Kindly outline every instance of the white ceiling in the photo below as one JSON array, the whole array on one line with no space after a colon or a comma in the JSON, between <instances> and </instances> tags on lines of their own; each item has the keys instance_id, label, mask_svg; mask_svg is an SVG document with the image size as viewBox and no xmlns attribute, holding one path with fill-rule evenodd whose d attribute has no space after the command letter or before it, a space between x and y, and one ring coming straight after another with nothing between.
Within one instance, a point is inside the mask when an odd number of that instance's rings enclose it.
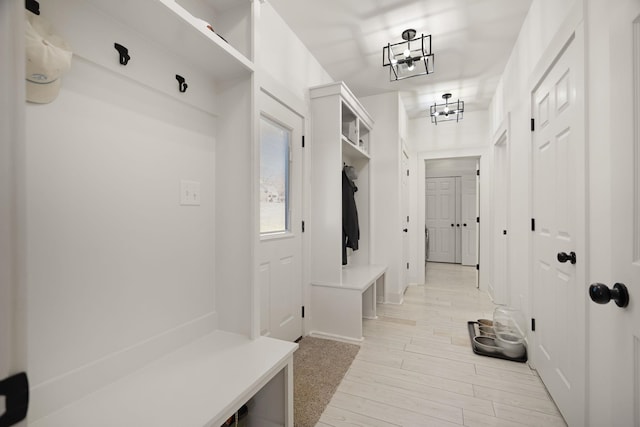
<instances>
[{"instance_id":1,"label":"white ceiling","mask_svg":"<svg viewBox=\"0 0 640 427\"><path fill-rule=\"evenodd\" d=\"M452 102L459 98L465 102L465 113L487 108L505 66L532 0L272 0L268 0L332 77L336 81L343 80L358 97L399 90L410 117L425 116L430 104L443 102L441 97L444 92L453 93ZM382 48L388 43L402 42L401 32L409 27L432 37L432 48L435 55L435 73L399 81L389 82L389 69L382 66Z\"/></svg>"}]
</instances>

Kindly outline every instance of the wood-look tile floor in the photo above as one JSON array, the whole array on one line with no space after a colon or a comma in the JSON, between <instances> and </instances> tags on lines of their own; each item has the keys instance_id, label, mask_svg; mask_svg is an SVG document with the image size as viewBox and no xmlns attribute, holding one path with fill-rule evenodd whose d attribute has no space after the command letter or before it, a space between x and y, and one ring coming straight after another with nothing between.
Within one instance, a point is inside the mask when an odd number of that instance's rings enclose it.
<instances>
[{"instance_id":1,"label":"wood-look tile floor","mask_svg":"<svg viewBox=\"0 0 640 427\"><path fill-rule=\"evenodd\" d=\"M451 264L428 263L426 284L408 288L402 305L378 305L378 320L364 320L365 340L358 355L342 381L316 427L339 426L530 426L567 426L538 376L527 364L476 355L471 350L466 321L482 318L492 318L494 306L487 294L475 288L475 268Z\"/></svg>"}]
</instances>

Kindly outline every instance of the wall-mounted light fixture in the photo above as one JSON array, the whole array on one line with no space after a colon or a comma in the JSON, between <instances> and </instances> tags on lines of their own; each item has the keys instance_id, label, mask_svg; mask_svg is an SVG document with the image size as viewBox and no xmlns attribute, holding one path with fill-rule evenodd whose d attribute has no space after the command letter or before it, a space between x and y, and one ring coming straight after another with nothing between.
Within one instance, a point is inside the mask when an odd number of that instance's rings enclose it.
<instances>
[{"instance_id":1,"label":"wall-mounted light fixture","mask_svg":"<svg viewBox=\"0 0 640 427\"><path fill-rule=\"evenodd\" d=\"M438 121L450 121L454 120L457 122L463 119L464 107L464 101L458 101L451 103L448 102L452 95L450 93L446 93L441 96L446 102L442 104L438 104L434 103L430 108L430 112L431 122L437 125Z\"/></svg>"},{"instance_id":2,"label":"wall-mounted light fixture","mask_svg":"<svg viewBox=\"0 0 640 427\"><path fill-rule=\"evenodd\" d=\"M392 44L383 47L383 66L389 66L390 81L394 81L429 74L434 71L434 55L431 49L431 35L416 37L416 30L412 29L406 29L402 34L403 42Z\"/></svg>"}]
</instances>

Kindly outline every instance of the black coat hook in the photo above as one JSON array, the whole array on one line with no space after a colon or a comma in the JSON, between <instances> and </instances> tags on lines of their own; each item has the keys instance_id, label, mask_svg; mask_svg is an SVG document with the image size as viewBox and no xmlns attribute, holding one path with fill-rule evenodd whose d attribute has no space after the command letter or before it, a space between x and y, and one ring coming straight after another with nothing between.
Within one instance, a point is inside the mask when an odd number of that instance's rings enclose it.
<instances>
[{"instance_id":1,"label":"black coat hook","mask_svg":"<svg viewBox=\"0 0 640 427\"><path fill-rule=\"evenodd\" d=\"M25 0L25 5L26 9L33 13L37 15L40 15L40 6L37 0Z\"/></svg>"},{"instance_id":2,"label":"black coat hook","mask_svg":"<svg viewBox=\"0 0 640 427\"><path fill-rule=\"evenodd\" d=\"M179 84L179 91L182 93L186 92L188 86L186 82L185 83L185 78L181 76L176 74L176 78Z\"/></svg>"},{"instance_id":3,"label":"black coat hook","mask_svg":"<svg viewBox=\"0 0 640 427\"><path fill-rule=\"evenodd\" d=\"M128 49L125 47L117 43L113 43L115 48L119 53L119 61L121 65L127 65L128 62L131 58L129 54L128 53Z\"/></svg>"}]
</instances>

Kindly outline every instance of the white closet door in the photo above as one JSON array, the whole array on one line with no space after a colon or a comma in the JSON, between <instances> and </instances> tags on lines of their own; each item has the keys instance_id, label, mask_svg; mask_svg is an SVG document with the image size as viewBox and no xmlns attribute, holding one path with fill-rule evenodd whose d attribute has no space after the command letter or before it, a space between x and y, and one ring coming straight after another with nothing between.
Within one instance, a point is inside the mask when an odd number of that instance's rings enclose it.
<instances>
[{"instance_id":1,"label":"white closet door","mask_svg":"<svg viewBox=\"0 0 640 427\"><path fill-rule=\"evenodd\" d=\"M531 349L538 372L569 426L585 426L585 375L586 357L585 319L586 291L585 274L588 264L585 246L586 222L584 113L584 48L582 36L576 34L549 70L532 95L533 111L536 127L533 137L533 210L535 221L532 268L533 278L533 313L536 320L535 345ZM560 253L576 253L576 263L568 262Z\"/></svg>"},{"instance_id":2,"label":"white closet door","mask_svg":"<svg viewBox=\"0 0 640 427\"><path fill-rule=\"evenodd\" d=\"M426 225L429 235L429 250L427 256L427 261L438 262L446 262L453 263L455 262L456 206L455 177L445 177L443 178L426 178Z\"/></svg>"}]
</instances>

